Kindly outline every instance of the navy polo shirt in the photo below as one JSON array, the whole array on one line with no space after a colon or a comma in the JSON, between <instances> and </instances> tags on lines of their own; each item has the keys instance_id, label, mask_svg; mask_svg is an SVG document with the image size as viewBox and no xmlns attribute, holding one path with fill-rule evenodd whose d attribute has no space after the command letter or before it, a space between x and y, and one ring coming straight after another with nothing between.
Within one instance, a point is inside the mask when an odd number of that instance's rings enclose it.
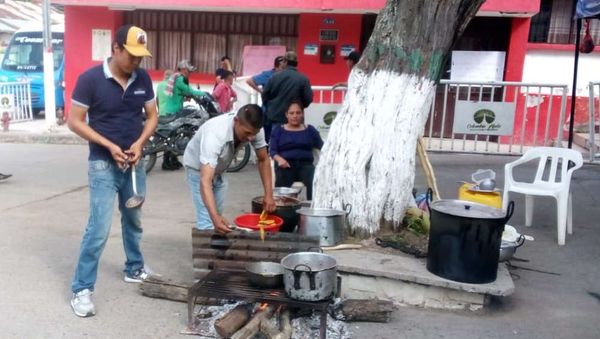
<instances>
[{"instance_id":1,"label":"navy polo shirt","mask_svg":"<svg viewBox=\"0 0 600 339\"><path fill-rule=\"evenodd\" d=\"M91 68L79 76L72 97L73 104L87 108L89 125L95 131L117 145L123 150L127 150L140 136L143 130L143 109L145 104L154 100L154 94L151 79L145 70L139 68L133 72L127 83L125 90L113 77L108 66L108 58L103 64ZM90 150L89 160L108 160L113 158L109 150L95 143L90 142L89 146Z\"/></svg>"}]
</instances>

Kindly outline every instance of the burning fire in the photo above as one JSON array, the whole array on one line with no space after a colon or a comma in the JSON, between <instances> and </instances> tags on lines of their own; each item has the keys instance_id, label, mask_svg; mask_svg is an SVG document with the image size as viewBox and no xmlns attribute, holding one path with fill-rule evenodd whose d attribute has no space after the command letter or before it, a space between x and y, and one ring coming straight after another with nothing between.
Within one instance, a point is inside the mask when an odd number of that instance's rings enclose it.
<instances>
[{"instance_id":1,"label":"burning fire","mask_svg":"<svg viewBox=\"0 0 600 339\"><path fill-rule=\"evenodd\" d=\"M260 311L265 310L268 306L270 304L266 303L261 303L258 307L258 311Z\"/></svg>"}]
</instances>

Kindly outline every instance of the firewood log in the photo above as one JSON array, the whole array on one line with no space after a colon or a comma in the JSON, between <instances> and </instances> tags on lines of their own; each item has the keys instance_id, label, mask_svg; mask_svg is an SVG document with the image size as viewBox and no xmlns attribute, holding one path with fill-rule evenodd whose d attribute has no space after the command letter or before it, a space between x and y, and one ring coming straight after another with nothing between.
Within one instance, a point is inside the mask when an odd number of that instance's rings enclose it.
<instances>
[{"instance_id":1,"label":"firewood log","mask_svg":"<svg viewBox=\"0 0 600 339\"><path fill-rule=\"evenodd\" d=\"M251 312L251 306L246 304L242 305L238 305L232 310L224 316L214 322L214 327L217 333L221 336L225 338L229 338L243 326L247 323L250 318Z\"/></svg>"},{"instance_id":2,"label":"firewood log","mask_svg":"<svg viewBox=\"0 0 600 339\"><path fill-rule=\"evenodd\" d=\"M270 305L264 309L257 312L255 314L246 324L246 325L239 330L233 335L232 334L231 339L250 339L254 337L258 333L260 329L260 325L263 320L268 319L273 315L274 310L274 306Z\"/></svg>"},{"instance_id":3,"label":"firewood log","mask_svg":"<svg viewBox=\"0 0 600 339\"><path fill-rule=\"evenodd\" d=\"M362 300L356 299L349 299L343 301L335 307L333 316L337 319L349 322L357 322L361 321L370 322L390 322L391 314L395 308L392 302L383 300L373 299Z\"/></svg>"}]
</instances>

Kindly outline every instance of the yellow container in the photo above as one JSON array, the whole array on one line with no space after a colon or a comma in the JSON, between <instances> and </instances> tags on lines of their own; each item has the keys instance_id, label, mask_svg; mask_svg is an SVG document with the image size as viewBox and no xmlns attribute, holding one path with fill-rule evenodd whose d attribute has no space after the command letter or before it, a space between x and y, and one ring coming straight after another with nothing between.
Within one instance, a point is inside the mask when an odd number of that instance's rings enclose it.
<instances>
[{"instance_id":1,"label":"yellow container","mask_svg":"<svg viewBox=\"0 0 600 339\"><path fill-rule=\"evenodd\" d=\"M502 208L502 197L501 192L484 192L472 191L468 189L474 185L469 183L464 183L459 187L458 192L458 199L479 203L500 209Z\"/></svg>"}]
</instances>

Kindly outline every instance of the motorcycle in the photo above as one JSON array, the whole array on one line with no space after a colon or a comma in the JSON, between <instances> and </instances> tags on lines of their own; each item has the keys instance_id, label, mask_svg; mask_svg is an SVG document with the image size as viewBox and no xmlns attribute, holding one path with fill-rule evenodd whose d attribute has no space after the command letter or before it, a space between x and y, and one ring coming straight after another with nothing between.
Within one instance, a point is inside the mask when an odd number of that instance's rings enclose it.
<instances>
[{"instance_id":1,"label":"motorcycle","mask_svg":"<svg viewBox=\"0 0 600 339\"><path fill-rule=\"evenodd\" d=\"M212 96L207 94L201 97L190 97L196 102L197 107L188 105L179 112L174 115L165 117L159 117L158 125L154 133L145 144L143 148L143 157L146 173L149 173L155 165L159 154L169 151L179 156L183 155L186 147L188 143L201 125L210 119L218 115L217 105ZM242 169L248 162L250 158L251 149L249 144L246 144L241 155L237 153L233 161L226 172L236 172Z\"/></svg>"}]
</instances>

